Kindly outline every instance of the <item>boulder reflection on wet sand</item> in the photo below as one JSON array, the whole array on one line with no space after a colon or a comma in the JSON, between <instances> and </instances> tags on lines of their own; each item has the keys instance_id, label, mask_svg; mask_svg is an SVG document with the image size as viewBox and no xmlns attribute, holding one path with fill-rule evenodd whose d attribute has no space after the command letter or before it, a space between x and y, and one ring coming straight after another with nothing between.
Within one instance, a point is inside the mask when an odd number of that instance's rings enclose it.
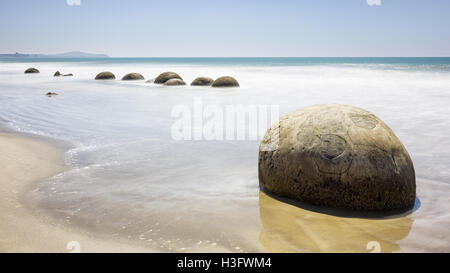
<instances>
[{"instance_id":1,"label":"boulder reflection on wet sand","mask_svg":"<svg viewBox=\"0 0 450 273\"><path fill-rule=\"evenodd\" d=\"M274 252L372 252L367 249L368 243L374 241L379 243L381 248L381 252L395 252L400 250L400 246L396 243L409 235L412 225L414 221L408 216L385 219L371 219L339 217L310 211L279 201L260 191L259 200L261 221L263 225L263 229L260 234L259 238L261 243L267 251Z\"/></svg>"}]
</instances>

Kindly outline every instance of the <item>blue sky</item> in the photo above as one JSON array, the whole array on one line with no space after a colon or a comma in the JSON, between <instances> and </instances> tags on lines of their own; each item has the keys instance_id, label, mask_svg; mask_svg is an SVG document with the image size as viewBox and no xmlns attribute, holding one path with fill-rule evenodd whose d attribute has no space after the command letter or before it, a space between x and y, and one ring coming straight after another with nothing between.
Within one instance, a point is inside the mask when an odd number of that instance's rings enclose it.
<instances>
[{"instance_id":1,"label":"blue sky","mask_svg":"<svg viewBox=\"0 0 450 273\"><path fill-rule=\"evenodd\" d=\"M105 53L111 56L148 57L171 57L290 56L450 56L450 0L381 0L381 6L369 6L365 0L279 0L275 1L255 0L179 0L164 1L138 0L81 0L80 6L70 6L67 2L79 0L1 0L0 5L0 53L20 52L25 53L59 53L77 50L95 53Z\"/></svg>"}]
</instances>

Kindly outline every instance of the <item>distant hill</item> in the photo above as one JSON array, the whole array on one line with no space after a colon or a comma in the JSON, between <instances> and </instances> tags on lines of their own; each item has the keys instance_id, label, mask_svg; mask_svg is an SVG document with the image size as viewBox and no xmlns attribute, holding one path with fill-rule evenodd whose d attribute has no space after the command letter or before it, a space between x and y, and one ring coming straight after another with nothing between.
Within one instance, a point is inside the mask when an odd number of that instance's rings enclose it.
<instances>
[{"instance_id":1,"label":"distant hill","mask_svg":"<svg viewBox=\"0 0 450 273\"><path fill-rule=\"evenodd\" d=\"M0 58L10 57L13 58L108 58L109 56L105 54L93 54L76 51L72 51L74 52L70 52L59 54L54 54L50 55L44 54L24 54L20 53L10 54L0 54Z\"/></svg>"},{"instance_id":2,"label":"distant hill","mask_svg":"<svg viewBox=\"0 0 450 273\"><path fill-rule=\"evenodd\" d=\"M77 51L72 51L74 52L61 53L63 54L48 55L46 56L57 58L108 58L109 56L105 54L94 54L81 52Z\"/></svg>"}]
</instances>

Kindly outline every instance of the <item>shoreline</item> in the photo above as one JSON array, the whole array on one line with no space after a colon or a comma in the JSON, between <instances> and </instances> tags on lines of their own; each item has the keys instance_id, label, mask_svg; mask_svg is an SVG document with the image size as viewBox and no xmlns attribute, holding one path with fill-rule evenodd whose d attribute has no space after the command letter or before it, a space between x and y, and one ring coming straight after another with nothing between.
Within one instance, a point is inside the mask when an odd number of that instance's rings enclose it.
<instances>
[{"instance_id":1,"label":"shoreline","mask_svg":"<svg viewBox=\"0 0 450 273\"><path fill-rule=\"evenodd\" d=\"M64 162L63 157L64 153L62 148L41 139L26 136L8 131L2 130L0 134L0 161L1 165L0 180L0 252L5 253L25 253L29 252L50 253L65 253L77 251L76 247L79 242L80 252L154 252L154 250L134 245L130 242L109 241L105 238L93 238L82 231L60 225L47 216L38 214L26 204L26 195L35 183L56 175L67 170L68 166Z\"/></svg>"}]
</instances>

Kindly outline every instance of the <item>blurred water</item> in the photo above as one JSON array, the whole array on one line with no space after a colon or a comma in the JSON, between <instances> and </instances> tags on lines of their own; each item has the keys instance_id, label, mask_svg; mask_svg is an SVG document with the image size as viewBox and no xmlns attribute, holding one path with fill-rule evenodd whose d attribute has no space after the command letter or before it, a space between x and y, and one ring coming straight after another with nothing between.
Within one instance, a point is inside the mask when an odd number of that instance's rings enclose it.
<instances>
[{"instance_id":1,"label":"blurred water","mask_svg":"<svg viewBox=\"0 0 450 273\"><path fill-rule=\"evenodd\" d=\"M421 238L398 249L407 250L420 250L433 247L426 243L435 239L437 250L450 248L449 239L438 239L436 230L447 230L449 225L450 147L448 119L450 115L450 58L413 59L351 59L315 60L263 59L259 60L233 59L229 60L175 59L143 60L111 59L74 61L68 60L0 61L0 118L17 131L41 135L70 142L74 146L65 154L70 170L37 185L31 196L33 202L45 212L55 214L67 223L116 236L124 236L145 242L164 251L189 251L205 245L212 249L235 251L262 251L270 249L260 240L258 231L265 229L260 216L261 201L258 190L257 167L258 141L174 141L171 136L171 127L176 119L170 115L174 106L182 104L192 108L194 99L201 99L204 105L278 105L282 115L302 107L320 103L341 103L362 107L372 112L388 124L402 141L413 159L418 179L418 194L422 204L422 209L408 217L414 220L409 237ZM188 84L197 76L215 77L232 74L240 83L241 87L236 89L217 89L206 87L164 87L143 82L93 81L94 76L101 71L112 71L118 79L130 72L138 72L150 79L165 71L177 71ZM22 72L33 65L42 72L37 75L26 75ZM57 70L65 73L73 73L75 77L55 78L51 75ZM44 95L49 91L59 93L57 97L49 98ZM415 236L415 224L419 227Z\"/></svg>"}]
</instances>

